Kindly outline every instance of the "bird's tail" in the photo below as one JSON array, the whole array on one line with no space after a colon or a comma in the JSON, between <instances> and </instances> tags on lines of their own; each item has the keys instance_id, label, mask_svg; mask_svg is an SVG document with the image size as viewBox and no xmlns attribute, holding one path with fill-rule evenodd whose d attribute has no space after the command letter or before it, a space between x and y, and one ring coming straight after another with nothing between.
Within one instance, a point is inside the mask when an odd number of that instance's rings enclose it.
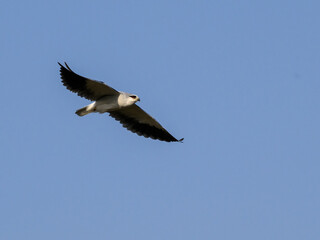
<instances>
[{"instance_id":1,"label":"bird's tail","mask_svg":"<svg viewBox=\"0 0 320 240\"><path fill-rule=\"evenodd\" d=\"M76 114L79 116L84 116L90 113L95 112L96 104L96 102L94 102L76 111Z\"/></svg>"},{"instance_id":2,"label":"bird's tail","mask_svg":"<svg viewBox=\"0 0 320 240\"><path fill-rule=\"evenodd\" d=\"M79 116L84 116L88 114L93 112L95 110L87 110L87 105L86 107L82 107L84 108L78 109L75 113Z\"/></svg>"}]
</instances>

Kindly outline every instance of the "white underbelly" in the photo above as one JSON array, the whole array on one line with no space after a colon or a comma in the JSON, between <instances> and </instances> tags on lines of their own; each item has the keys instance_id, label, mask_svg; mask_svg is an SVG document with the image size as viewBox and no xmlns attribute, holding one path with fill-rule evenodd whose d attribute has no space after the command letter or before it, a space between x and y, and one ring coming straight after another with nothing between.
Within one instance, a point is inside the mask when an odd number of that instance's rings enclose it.
<instances>
[{"instance_id":1,"label":"white underbelly","mask_svg":"<svg viewBox=\"0 0 320 240\"><path fill-rule=\"evenodd\" d=\"M105 97L95 102L95 110L98 112L102 113L113 110L118 109L119 107L117 100L117 97L111 96L109 97Z\"/></svg>"},{"instance_id":2,"label":"white underbelly","mask_svg":"<svg viewBox=\"0 0 320 240\"><path fill-rule=\"evenodd\" d=\"M114 104L98 104L100 105L96 105L95 110L98 112L103 113L108 111L117 109L116 105Z\"/></svg>"}]
</instances>

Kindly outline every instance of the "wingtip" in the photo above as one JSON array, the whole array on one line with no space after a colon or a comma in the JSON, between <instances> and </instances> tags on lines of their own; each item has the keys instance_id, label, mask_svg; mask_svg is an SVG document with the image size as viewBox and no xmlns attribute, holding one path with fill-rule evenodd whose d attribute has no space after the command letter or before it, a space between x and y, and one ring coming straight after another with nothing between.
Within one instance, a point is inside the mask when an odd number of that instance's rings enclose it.
<instances>
[{"instance_id":1,"label":"wingtip","mask_svg":"<svg viewBox=\"0 0 320 240\"><path fill-rule=\"evenodd\" d=\"M62 69L66 69L72 72L73 72L66 62L64 62L65 66L64 66L59 62L57 62L60 66Z\"/></svg>"},{"instance_id":2,"label":"wingtip","mask_svg":"<svg viewBox=\"0 0 320 240\"><path fill-rule=\"evenodd\" d=\"M66 62L64 62L65 65L69 71L73 72Z\"/></svg>"},{"instance_id":3,"label":"wingtip","mask_svg":"<svg viewBox=\"0 0 320 240\"><path fill-rule=\"evenodd\" d=\"M184 138L180 138L182 139L178 140L178 142L183 143Z\"/></svg>"}]
</instances>

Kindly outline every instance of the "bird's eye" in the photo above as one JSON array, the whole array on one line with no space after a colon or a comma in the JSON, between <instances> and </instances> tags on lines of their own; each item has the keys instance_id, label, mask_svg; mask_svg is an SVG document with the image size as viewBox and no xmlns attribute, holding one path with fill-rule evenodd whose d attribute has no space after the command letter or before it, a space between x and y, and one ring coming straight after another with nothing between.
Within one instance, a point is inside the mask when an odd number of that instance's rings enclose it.
<instances>
[{"instance_id":1,"label":"bird's eye","mask_svg":"<svg viewBox=\"0 0 320 240\"><path fill-rule=\"evenodd\" d=\"M130 96L131 98L136 99L136 96Z\"/></svg>"}]
</instances>

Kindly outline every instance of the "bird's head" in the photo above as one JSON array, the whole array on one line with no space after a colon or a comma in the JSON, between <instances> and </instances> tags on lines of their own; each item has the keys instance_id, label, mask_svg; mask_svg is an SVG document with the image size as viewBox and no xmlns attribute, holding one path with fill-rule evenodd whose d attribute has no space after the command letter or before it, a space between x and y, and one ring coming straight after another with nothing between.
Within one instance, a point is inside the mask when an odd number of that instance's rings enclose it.
<instances>
[{"instance_id":1,"label":"bird's head","mask_svg":"<svg viewBox=\"0 0 320 240\"><path fill-rule=\"evenodd\" d=\"M140 99L137 95L135 95L131 94L129 97L132 102L134 103L141 100Z\"/></svg>"}]
</instances>

